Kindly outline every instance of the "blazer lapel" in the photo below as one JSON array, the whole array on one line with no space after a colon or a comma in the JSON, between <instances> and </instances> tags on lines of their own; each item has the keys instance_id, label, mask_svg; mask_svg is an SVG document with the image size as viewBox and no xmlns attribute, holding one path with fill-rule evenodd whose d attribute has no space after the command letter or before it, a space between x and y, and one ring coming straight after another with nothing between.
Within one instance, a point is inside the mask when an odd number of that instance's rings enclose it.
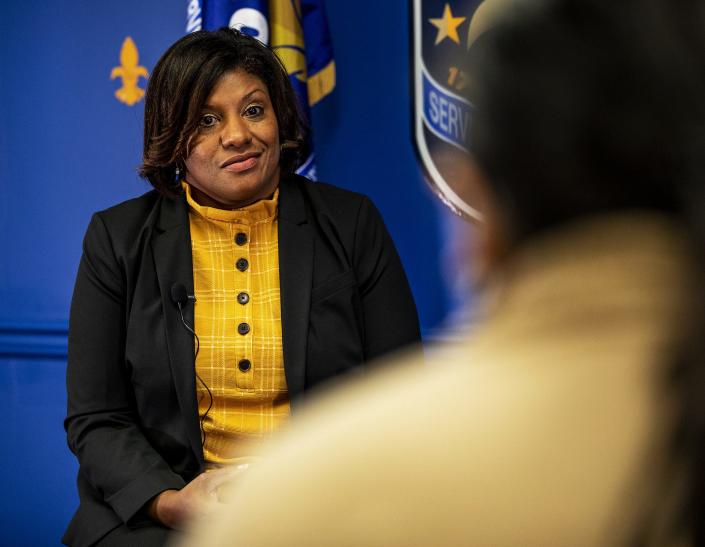
<instances>
[{"instance_id":1,"label":"blazer lapel","mask_svg":"<svg viewBox=\"0 0 705 547\"><path fill-rule=\"evenodd\" d=\"M280 185L278 230L282 331L285 372L289 396L292 401L303 393L305 383L307 342L309 327L309 316L314 254L313 235L307 217L304 199L300 188L295 180L283 180Z\"/></svg>"},{"instance_id":2,"label":"blazer lapel","mask_svg":"<svg viewBox=\"0 0 705 547\"><path fill-rule=\"evenodd\" d=\"M193 449L199 461L203 465L203 456L198 415L198 405L196 400L194 338L182 323L178 308L171 298L171 287L175 284L185 285L188 294L194 294L192 257L189 224L187 207L184 198L180 197L174 199L162 198L161 212L152 246L162 303L170 362L178 400L186 427L186 432ZM194 306L190 300L183 308L184 319L189 326L194 327Z\"/></svg>"}]
</instances>

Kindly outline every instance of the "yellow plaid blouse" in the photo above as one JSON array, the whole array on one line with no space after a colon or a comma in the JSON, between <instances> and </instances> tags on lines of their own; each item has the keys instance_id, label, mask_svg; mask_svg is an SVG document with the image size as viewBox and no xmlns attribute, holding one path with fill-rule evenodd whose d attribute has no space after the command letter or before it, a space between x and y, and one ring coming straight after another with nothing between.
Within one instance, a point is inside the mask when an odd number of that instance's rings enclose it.
<instances>
[{"instance_id":1,"label":"yellow plaid blouse","mask_svg":"<svg viewBox=\"0 0 705 547\"><path fill-rule=\"evenodd\" d=\"M211 400L203 384L207 385L213 395L213 404L203 423L205 433L204 456L208 463L225 463L234 459L256 455L258 442L273 432L290 415L289 402L283 363L277 221L278 189L271 200L263 200L240 210L223 210L202 206L194 201L188 185L184 183L189 209L195 296L195 331L201 343L196 362L196 371L202 382L197 379L199 415L202 420Z\"/></svg>"}]
</instances>

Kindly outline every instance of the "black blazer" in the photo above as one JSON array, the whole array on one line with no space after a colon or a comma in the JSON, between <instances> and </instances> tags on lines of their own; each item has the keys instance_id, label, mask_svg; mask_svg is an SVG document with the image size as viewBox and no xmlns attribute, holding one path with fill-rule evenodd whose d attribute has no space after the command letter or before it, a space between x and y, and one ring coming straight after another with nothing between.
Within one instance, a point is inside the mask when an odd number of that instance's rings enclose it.
<instances>
[{"instance_id":1,"label":"black blazer","mask_svg":"<svg viewBox=\"0 0 705 547\"><path fill-rule=\"evenodd\" d=\"M170 200L153 191L94 215L88 228L71 307L67 379L68 413L65 423L69 446L79 460L78 488L81 503L63 538L65 544L89 546L116 526L130 521L150 499L165 489L179 489L204 469L196 395L193 336L185 330L169 291L174 284L181 283L193 294L192 256L187 205L183 196ZM279 211L279 251L284 363L288 389L294 410L303 393L320 382L350 370L389 351L420 341L417 311L396 250L377 210L365 196L294 176L280 184ZM193 325L193 305L186 305L185 321Z\"/></svg>"}]
</instances>

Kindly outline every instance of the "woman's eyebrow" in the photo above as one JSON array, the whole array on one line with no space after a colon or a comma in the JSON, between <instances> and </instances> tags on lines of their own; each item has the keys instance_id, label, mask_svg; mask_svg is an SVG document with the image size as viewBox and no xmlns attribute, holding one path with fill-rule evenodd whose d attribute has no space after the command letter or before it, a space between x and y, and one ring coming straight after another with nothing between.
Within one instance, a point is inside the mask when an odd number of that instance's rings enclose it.
<instances>
[{"instance_id":1,"label":"woman's eyebrow","mask_svg":"<svg viewBox=\"0 0 705 547\"><path fill-rule=\"evenodd\" d=\"M240 100L241 104L246 102L251 99L255 95L259 93L262 94L266 93L261 88L257 88L244 95ZM208 103L203 104L203 110L208 110L217 111L220 109L216 106Z\"/></svg>"},{"instance_id":2,"label":"woman's eyebrow","mask_svg":"<svg viewBox=\"0 0 705 547\"><path fill-rule=\"evenodd\" d=\"M263 90L259 88L255 88L255 89L251 91L242 97L241 102L245 102L249 100L254 95L258 93L264 93L264 91Z\"/></svg>"}]
</instances>

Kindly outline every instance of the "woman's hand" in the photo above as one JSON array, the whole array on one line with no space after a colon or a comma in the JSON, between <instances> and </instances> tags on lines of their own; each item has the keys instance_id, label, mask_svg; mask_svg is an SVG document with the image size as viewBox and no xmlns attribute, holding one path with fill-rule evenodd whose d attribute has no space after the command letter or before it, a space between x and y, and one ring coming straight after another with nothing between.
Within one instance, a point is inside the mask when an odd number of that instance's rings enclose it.
<instances>
[{"instance_id":1,"label":"woman's hand","mask_svg":"<svg viewBox=\"0 0 705 547\"><path fill-rule=\"evenodd\" d=\"M154 497L149 503L147 509L148 513L151 518L167 527L175 529L183 529L191 519L210 513L218 504L218 487L232 480L243 472L246 466L239 466L235 468L226 468L215 470L200 474L192 481L180 490L166 490Z\"/></svg>"}]
</instances>

